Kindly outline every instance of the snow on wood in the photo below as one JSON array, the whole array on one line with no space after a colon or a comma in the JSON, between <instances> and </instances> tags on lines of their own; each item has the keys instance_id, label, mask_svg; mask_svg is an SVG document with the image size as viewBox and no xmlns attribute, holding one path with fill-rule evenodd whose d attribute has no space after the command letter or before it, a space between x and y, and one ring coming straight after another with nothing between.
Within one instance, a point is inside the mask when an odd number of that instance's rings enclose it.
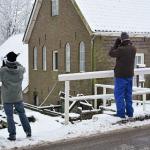
<instances>
[{"instance_id":1,"label":"snow on wood","mask_svg":"<svg viewBox=\"0 0 150 150\"><path fill-rule=\"evenodd\" d=\"M110 78L114 77L114 71L112 70L109 70L105 71L98 71L92 72L78 73L66 74L62 74L58 76L59 81L64 81L79 80L92 79L96 78L94 79L99 78ZM139 69L135 69L134 72L135 75L148 74L150 74L150 68L137 68Z\"/></svg>"}]
</instances>

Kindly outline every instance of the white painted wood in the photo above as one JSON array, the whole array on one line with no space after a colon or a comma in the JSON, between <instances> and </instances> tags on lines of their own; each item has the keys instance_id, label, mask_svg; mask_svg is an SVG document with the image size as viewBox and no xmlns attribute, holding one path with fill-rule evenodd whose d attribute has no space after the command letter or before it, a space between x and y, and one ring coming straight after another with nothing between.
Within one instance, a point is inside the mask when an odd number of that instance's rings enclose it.
<instances>
[{"instance_id":1,"label":"white painted wood","mask_svg":"<svg viewBox=\"0 0 150 150\"><path fill-rule=\"evenodd\" d=\"M103 89L103 87L111 89L114 89L114 85L110 85L102 84L95 84L96 87L102 87ZM133 91L144 90L150 90L150 88L140 87L133 87Z\"/></svg>"},{"instance_id":2,"label":"white painted wood","mask_svg":"<svg viewBox=\"0 0 150 150\"><path fill-rule=\"evenodd\" d=\"M94 91L94 95L97 95L97 86L95 84ZM97 109L97 99L95 99L94 102L94 108Z\"/></svg>"},{"instance_id":3,"label":"white painted wood","mask_svg":"<svg viewBox=\"0 0 150 150\"><path fill-rule=\"evenodd\" d=\"M106 107L106 101L107 101L105 97L103 99L103 106ZM105 87L103 87L103 95L106 95L107 91Z\"/></svg>"},{"instance_id":4,"label":"white painted wood","mask_svg":"<svg viewBox=\"0 0 150 150\"><path fill-rule=\"evenodd\" d=\"M71 101L78 101L83 99L88 100L103 99L105 99L103 98L110 100L108 99L114 98L114 94L102 94L98 95L91 95L76 97L72 97L68 99ZM133 92L133 95L137 95L150 94L150 90L144 90L146 91L142 90L144 91L139 91Z\"/></svg>"},{"instance_id":5,"label":"white painted wood","mask_svg":"<svg viewBox=\"0 0 150 150\"><path fill-rule=\"evenodd\" d=\"M113 70L110 70L106 71L101 71L93 72L79 73L67 74L59 75L58 77L59 81L65 81L65 124L67 125L69 122L69 101L78 101L83 99L88 100L105 99L109 99L114 98L114 94L106 94L106 89L107 87L104 87L104 94L100 95L93 95L83 96L73 97L69 98L70 85L69 81L74 80L81 80L88 79L99 78L103 78L114 77L114 72ZM150 89L146 89L142 90L135 90L133 93L133 95L143 95L143 100L144 98L143 104L146 100L145 95L150 93ZM150 74L150 68L139 68L134 70L134 74L137 75ZM110 85L106 85L111 88L114 88L114 86ZM144 110L144 105L143 108ZM96 107L96 104L95 105Z\"/></svg>"},{"instance_id":6,"label":"white painted wood","mask_svg":"<svg viewBox=\"0 0 150 150\"><path fill-rule=\"evenodd\" d=\"M142 95L143 101L143 111L147 110L146 109L146 94L144 94Z\"/></svg>"},{"instance_id":7,"label":"white painted wood","mask_svg":"<svg viewBox=\"0 0 150 150\"><path fill-rule=\"evenodd\" d=\"M69 97L70 85L69 81L65 81L65 124L66 126L69 122Z\"/></svg>"},{"instance_id":8,"label":"white painted wood","mask_svg":"<svg viewBox=\"0 0 150 150\"><path fill-rule=\"evenodd\" d=\"M62 74L58 76L58 80L61 81L66 81L77 80L92 79L101 78L105 78L114 77L114 72L113 70L109 70L107 71L102 71L90 72L78 73L66 74ZM136 75L149 74L150 74L150 68L138 68L134 70L134 74Z\"/></svg>"}]
</instances>

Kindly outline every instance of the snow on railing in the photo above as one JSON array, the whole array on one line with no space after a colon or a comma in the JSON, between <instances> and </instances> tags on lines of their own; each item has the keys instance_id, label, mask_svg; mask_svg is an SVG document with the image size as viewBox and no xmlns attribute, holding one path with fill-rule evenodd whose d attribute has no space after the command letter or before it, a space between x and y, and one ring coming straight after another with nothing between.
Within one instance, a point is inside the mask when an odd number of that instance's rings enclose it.
<instances>
[{"instance_id":1,"label":"snow on railing","mask_svg":"<svg viewBox=\"0 0 150 150\"><path fill-rule=\"evenodd\" d=\"M92 99L96 100L94 99L106 98L108 97L109 98L113 96L113 94L107 95L109 94L95 95L82 96L76 97L71 97L71 98L69 97L70 85L70 81L77 80L93 79L100 78L110 78L114 77L114 72L113 70L110 70L106 71L102 71L90 72L80 73L64 74L59 75L58 78L59 81L65 81L65 124L68 124L69 122L69 101L72 100L72 101L75 100L82 100L84 97L84 99L88 99L92 100ZM134 72L135 75L139 75L150 74L150 68L137 68L139 69L135 69Z\"/></svg>"}]
</instances>

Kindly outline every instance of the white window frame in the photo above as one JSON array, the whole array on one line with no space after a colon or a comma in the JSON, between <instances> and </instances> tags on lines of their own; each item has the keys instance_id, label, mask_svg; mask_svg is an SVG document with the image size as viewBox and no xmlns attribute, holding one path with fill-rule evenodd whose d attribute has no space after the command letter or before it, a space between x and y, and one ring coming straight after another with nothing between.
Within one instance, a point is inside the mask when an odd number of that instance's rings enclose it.
<instances>
[{"instance_id":1,"label":"white window frame","mask_svg":"<svg viewBox=\"0 0 150 150\"><path fill-rule=\"evenodd\" d=\"M80 43L79 52L79 68L80 72L85 72L85 44L82 40Z\"/></svg>"},{"instance_id":2,"label":"white window frame","mask_svg":"<svg viewBox=\"0 0 150 150\"><path fill-rule=\"evenodd\" d=\"M55 50L53 52L53 71L58 71L58 52L59 51ZM57 55L57 60L56 59L56 53ZM56 60L57 62L57 66L56 64Z\"/></svg>"},{"instance_id":3,"label":"white window frame","mask_svg":"<svg viewBox=\"0 0 150 150\"><path fill-rule=\"evenodd\" d=\"M37 47L34 47L33 54L33 69L36 70L37 70L38 62L38 51Z\"/></svg>"},{"instance_id":4,"label":"white window frame","mask_svg":"<svg viewBox=\"0 0 150 150\"><path fill-rule=\"evenodd\" d=\"M137 68L139 67L137 66L145 66L144 61L144 53L136 53L135 59L135 63L134 67ZM144 75L139 75L139 82L146 82L145 81ZM137 78L135 75L133 82L134 87L135 86L139 85L140 87L139 83L137 85ZM138 59L138 58L140 58L140 63Z\"/></svg>"},{"instance_id":5,"label":"white window frame","mask_svg":"<svg viewBox=\"0 0 150 150\"><path fill-rule=\"evenodd\" d=\"M46 71L47 69L47 53L46 46L43 46L42 53L42 62L43 70Z\"/></svg>"},{"instance_id":6,"label":"white window frame","mask_svg":"<svg viewBox=\"0 0 150 150\"><path fill-rule=\"evenodd\" d=\"M135 61L136 61L139 56L141 58L141 62L139 63L135 62L135 65L142 64L144 64L144 53L136 53L136 54L135 58L136 56ZM138 67L136 66L135 66L136 68Z\"/></svg>"},{"instance_id":7,"label":"white window frame","mask_svg":"<svg viewBox=\"0 0 150 150\"><path fill-rule=\"evenodd\" d=\"M70 56L71 51L70 44L68 42L65 47L65 57L66 55L65 60L66 72L70 72L71 69L70 68L71 64L70 66L71 62L71 54Z\"/></svg>"},{"instance_id":8,"label":"white window frame","mask_svg":"<svg viewBox=\"0 0 150 150\"><path fill-rule=\"evenodd\" d=\"M51 8L52 12L52 16L55 16L59 15L59 0L51 0L52 7Z\"/></svg>"}]
</instances>

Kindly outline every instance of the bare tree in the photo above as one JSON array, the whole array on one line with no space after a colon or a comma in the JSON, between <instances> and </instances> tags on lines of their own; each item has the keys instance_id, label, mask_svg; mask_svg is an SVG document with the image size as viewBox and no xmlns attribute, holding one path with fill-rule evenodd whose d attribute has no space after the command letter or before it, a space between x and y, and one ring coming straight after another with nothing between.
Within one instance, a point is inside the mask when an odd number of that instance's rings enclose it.
<instances>
[{"instance_id":1,"label":"bare tree","mask_svg":"<svg viewBox=\"0 0 150 150\"><path fill-rule=\"evenodd\" d=\"M0 43L6 40L7 39L12 35L19 33L24 32L27 22L28 19L32 8L33 2L35 0L0 0L0 34Z\"/></svg>"}]
</instances>

